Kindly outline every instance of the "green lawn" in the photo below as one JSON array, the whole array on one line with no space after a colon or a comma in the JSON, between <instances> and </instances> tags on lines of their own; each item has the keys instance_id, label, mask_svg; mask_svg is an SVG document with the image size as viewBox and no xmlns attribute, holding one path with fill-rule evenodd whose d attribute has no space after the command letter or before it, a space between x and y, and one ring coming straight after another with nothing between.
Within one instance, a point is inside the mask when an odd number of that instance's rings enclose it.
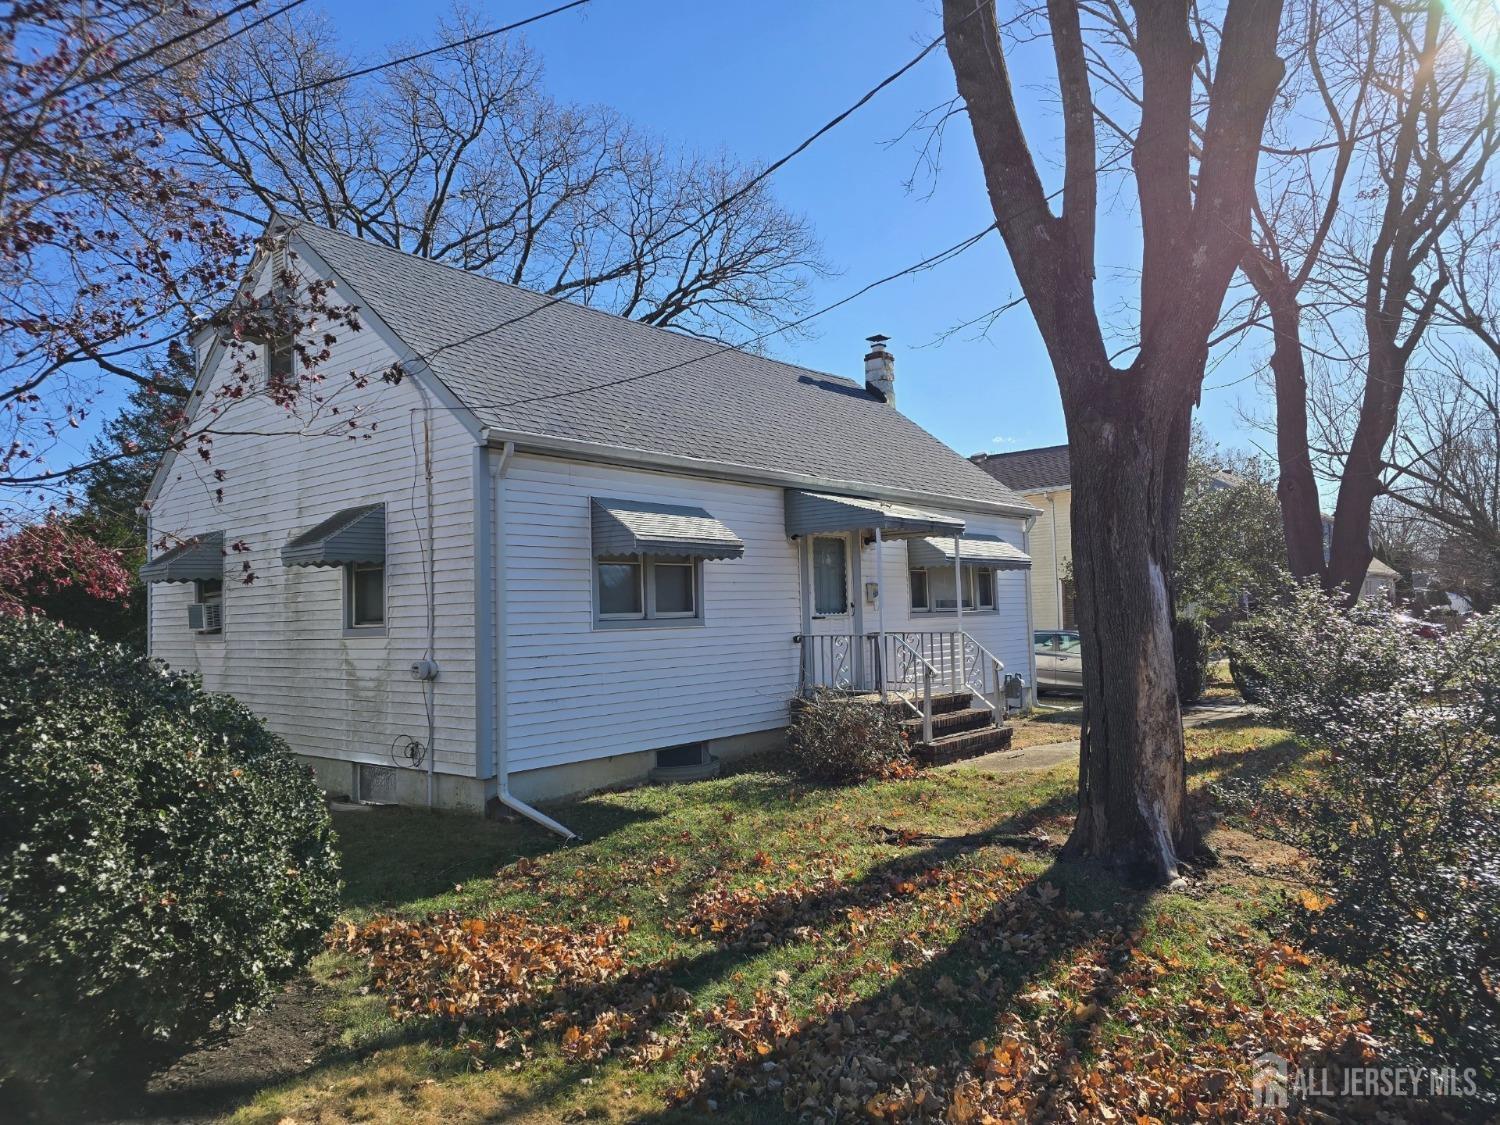
<instances>
[{"instance_id":1,"label":"green lawn","mask_svg":"<svg viewBox=\"0 0 1500 1125\"><path fill-rule=\"evenodd\" d=\"M1057 1098L1163 1121L1193 1110L1233 1118L1248 1097L1249 1060L1263 1048L1292 1053L1336 1045L1356 1020L1336 972L1278 937L1271 907L1298 884L1298 857L1257 838L1253 824L1222 824L1212 837L1225 862L1178 891L1139 893L1044 850L1013 850L986 837L1042 832L1061 842L1071 818L1073 770L999 778L962 769L848 788L808 787L768 763L709 783L598 795L549 809L585 839L566 846L533 827L391 808L338 815L347 889L339 945L315 963L337 1040L293 1082L258 1094L236 1116L244 1121L698 1120L711 1109L730 1121L885 1119L1026 1120ZM1277 733L1238 721L1189 731L1192 786L1228 776L1274 775L1291 783L1314 765Z\"/></svg>"}]
</instances>

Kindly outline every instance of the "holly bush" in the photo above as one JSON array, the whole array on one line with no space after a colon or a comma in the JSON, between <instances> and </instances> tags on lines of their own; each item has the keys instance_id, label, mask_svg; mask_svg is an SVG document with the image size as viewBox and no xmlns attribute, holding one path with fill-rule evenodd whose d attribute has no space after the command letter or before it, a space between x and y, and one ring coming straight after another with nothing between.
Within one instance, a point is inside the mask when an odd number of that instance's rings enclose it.
<instances>
[{"instance_id":1,"label":"holly bush","mask_svg":"<svg viewBox=\"0 0 1500 1125\"><path fill-rule=\"evenodd\" d=\"M1305 899L1297 923L1315 940L1367 970L1393 1016L1410 1026L1414 1048L1440 1065L1475 1065L1491 1090L1500 1078L1500 810L1500 613L1481 618L1459 632L1436 638L1419 637L1384 606L1362 603L1350 610L1314 588L1300 588L1240 628L1235 653L1264 679L1264 700L1273 717L1307 743L1327 750L1327 765L1306 792L1278 792L1269 811L1291 839L1308 853L1331 900Z\"/></svg>"},{"instance_id":2,"label":"holly bush","mask_svg":"<svg viewBox=\"0 0 1500 1125\"><path fill-rule=\"evenodd\" d=\"M296 762L283 742L235 699L204 692L194 679L119 647L38 618L0 618L0 1053L0 1082L48 1104L88 1078L163 1044L183 1043L260 1005L318 951L335 914L339 884L330 818L308 770Z\"/></svg>"}]
</instances>

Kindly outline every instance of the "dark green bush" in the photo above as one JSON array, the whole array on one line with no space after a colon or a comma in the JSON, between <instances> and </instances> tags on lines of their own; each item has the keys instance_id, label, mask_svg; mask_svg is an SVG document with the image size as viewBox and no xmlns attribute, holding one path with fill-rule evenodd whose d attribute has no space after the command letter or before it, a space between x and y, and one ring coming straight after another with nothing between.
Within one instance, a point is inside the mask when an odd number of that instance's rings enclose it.
<instances>
[{"instance_id":1,"label":"dark green bush","mask_svg":"<svg viewBox=\"0 0 1500 1125\"><path fill-rule=\"evenodd\" d=\"M797 771L816 780L834 783L849 783L908 772L913 768L907 739L899 721L886 706L850 699L828 692L794 704L788 743Z\"/></svg>"},{"instance_id":2,"label":"dark green bush","mask_svg":"<svg viewBox=\"0 0 1500 1125\"><path fill-rule=\"evenodd\" d=\"M51 1104L92 1075L164 1044L185 1042L261 1004L317 952L337 908L338 877L329 816L308 771L290 756L285 745L233 698L205 693L194 680L130 652L43 620L0 617L0 1000L0 1083Z\"/></svg>"},{"instance_id":3,"label":"dark green bush","mask_svg":"<svg viewBox=\"0 0 1500 1125\"><path fill-rule=\"evenodd\" d=\"M1209 654L1205 624L1197 617L1183 616L1175 620L1173 633L1174 657L1179 700L1182 705L1194 703L1201 699L1207 687Z\"/></svg>"},{"instance_id":4,"label":"dark green bush","mask_svg":"<svg viewBox=\"0 0 1500 1125\"><path fill-rule=\"evenodd\" d=\"M1299 910L1297 921L1308 936L1363 969L1394 1024L1410 1028L1412 1051L1436 1065L1474 1066L1489 1090L1500 1080L1500 765L1500 616L1482 617L1457 634L1430 639L1416 636L1384 607L1361 605L1349 611L1314 589L1302 589L1247 624L1235 642L1237 654L1264 676L1266 702L1274 718L1307 742L1329 751L1329 763L1309 792L1275 793L1272 812L1290 840L1308 852L1331 903Z\"/></svg>"}]
</instances>

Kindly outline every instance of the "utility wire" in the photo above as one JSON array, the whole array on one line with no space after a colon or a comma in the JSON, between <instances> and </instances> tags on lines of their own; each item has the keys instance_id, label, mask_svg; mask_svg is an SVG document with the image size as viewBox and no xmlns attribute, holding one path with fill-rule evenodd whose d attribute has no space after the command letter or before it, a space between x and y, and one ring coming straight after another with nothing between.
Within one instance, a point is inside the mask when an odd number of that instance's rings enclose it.
<instances>
[{"instance_id":1,"label":"utility wire","mask_svg":"<svg viewBox=\"0 0 1500 1125\"><path fill-rule=\"evenodd\" d=\"M683 234L690 232L744 196L849 118L886 88L898 80L917 65L946 39L946 31L931 41L914 56L863 94L853 103L729 195L715 204L693 220L687 221L676 229L655 239L654 245L662 245ZM559 293L538 307L442 345L428 355L419 355L425 363L445 351L499 331L567 299ZM972 17L984 7L982 2L958 22L962 23ZM793 328L803 320L773 330L771 334Z\"/></svg>"},{"instance_id":2,"label":"utility wire","mask_svg":"<svg viewBox=\"0 0 1500 1125\"><path fill-rule=\"evenodd\" d=\"M953 245L905 268L873 281L829 304L757 335L744 344L735 345L725 344L703 354L643 372L586 386L499 402L468 402L471 408L500 410L582 394L591 393L673 372L729 352L740 351L788 330L801 326L855 300L874 289L910 275L933 268L963 253L984 239L999 224L993 223ZM558 302L552 301L522 316L530 315Z\"/></svg>"},{"instance_id":3,"label":"utility wire","mask_svg":"<svg viewBox=\"0 0 1500 1125\"><path fill-rule=\"evenodd\" d=\"M119 61L99 74L91 77L78 79L45 96L55 98L63 97L82 86L105 81L152 54L167 50L179 43L198 35L212 27L257 4L260 0L244 0L200 25L176 35L162 43L153 45L144 52ZM24 112L39 106L45 98L37 98L14 112ZM142 27L150 20L149 16L131 29Z\"/></svg>"},{"instance_id":4,"label":"utility wire","mask_svg":"<svg viewBox=\"0 0 1500 1125\"><path fill-rule=\"evenodd\" d=\"M78 114L86 113L106 101L126 94L197 58L202 56L303 4L306 0L290 0L280 7L240 26L210 43L200 46L181 58L165 64L149 74L145 75L106 95L101 95L74 112ZM200 34L229 14L206 24L191 34ZM260 0L251 0L250 4L239 4L232 12L254 5Z\"/></svg>"},{"instance_id":5,"label":"utility wire","mask_svg":"<svg viewBox=\"0 0 1500 1125\"><path fill-rule=\"evenodd\" d=\"M282 90L274 90L239 101L191 112L174 119L174 123L182 123L235 109L246 108L268 101L312 91L466 46L504 34L589 4L593 0L571 0L569 2L511 23L385 61L329 76Z\"/></svg>"}]
</instances>

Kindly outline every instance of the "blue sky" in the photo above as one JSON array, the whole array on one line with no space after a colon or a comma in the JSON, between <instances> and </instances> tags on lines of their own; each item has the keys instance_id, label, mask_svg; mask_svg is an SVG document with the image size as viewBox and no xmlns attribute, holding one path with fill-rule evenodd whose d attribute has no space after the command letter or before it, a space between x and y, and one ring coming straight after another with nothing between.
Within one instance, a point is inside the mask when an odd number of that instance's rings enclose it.
<instances>
[{"instance_id":1,"label":"blue sky","mask_svg":"<svg viewBox=\"0 0 1500 1125\"><path fill-rule=\"evenodd\" d=\"M936 6L927 0L769 0L746 4L598 0L584 8L533 25L525 34L546 63L545 86L558 99L609 104L669 143L764 163L781 155L905 61L941 31ZM998 234L936 270L891 283L813 322L810 338L772 339L765 347L780 358L852 377L860 372L864 336L883 331L897 355L897 394L902 410L964 454L1062 442L1065 436L1057 390L1041 340L1024 305L1006 314L982 340L971 330L934 343L946 330L996 307L1019 292ZM907 191L917 152L914 140L891 143L922 111L951 99L955 83L941 48L773 178L777 199L810 219L837 274L817 283L813 306L817 308L960 241L992 220L966 119L952 121L936 181ZM331 18L353 54L375 60L392 44L426 43L442 6L351 0L310 0ZM1127 183L1101 194L1100 261L1125 268L1104 274L1101 308L1131 297L1136 225ZM1035 149L1048 158L1058 123L1050 108L1050 47L1043 43L1014 59ZM1211 436L1232 448L1249 445L1234 404L1250 384L1206 395L1201 416ZM483 26L501 25L549 6L545 0L481 0L472 6ZM1223 368L1208 383L1226 381Z\"/></svg>"},{"instance_id":2,"label":"blue sky","mask_svg":"<svg viewBox=\"0 0 1500 1125\"><path fill-rule=\"evenodd\" d=\"M544 86L558 100L609 105L669 144L761 165L781 156L911 58L941 31L934 0L762 0L754 5L679 1L596 0L586 7L532 25L524 34L545 64ZM899 408L961 453L995 452L1063 442L1066 438L1057 388L1039 336L1024 303L1009 311L985 333L949 331L1020 294L999 234L994 234L951 262L882 287L810 323L806 335L773 337L762 346L775 357L851 377L861 377L865 336L885 333L896 357ZM961 241L993 221L966 118L951 120L937 172L908 189L918 158L918 140L901 136L923 112L950 101L956 91L947 56L941 48L775 175L771 183L778 201L807 217L834 272L814 285L810 307L820 308ZM450 0L416 4L377 0L307 0L304 11L327 15L349 54L359 62L379 62L391 50L428 46ZM1101 314L1128 327L1134 300L1139 228L1130 180L1118 179L1102 186L1098 258ZM1200 417L1210 437L1228 449L1249 449L1266 438L1243 424L1236 404L1254 405L1250 362L1264 352L1258 341L1209 374ZM1051 45L1041 40L1009 55L1031 141L1045 176L1055 182L1058 120L1053 110ZM499 26L544 10L557 0L467 0L478 26ZM122 398L107 392L82 428L65 435L50 462L81 454Z\"/></svg>"}]
</instances>

